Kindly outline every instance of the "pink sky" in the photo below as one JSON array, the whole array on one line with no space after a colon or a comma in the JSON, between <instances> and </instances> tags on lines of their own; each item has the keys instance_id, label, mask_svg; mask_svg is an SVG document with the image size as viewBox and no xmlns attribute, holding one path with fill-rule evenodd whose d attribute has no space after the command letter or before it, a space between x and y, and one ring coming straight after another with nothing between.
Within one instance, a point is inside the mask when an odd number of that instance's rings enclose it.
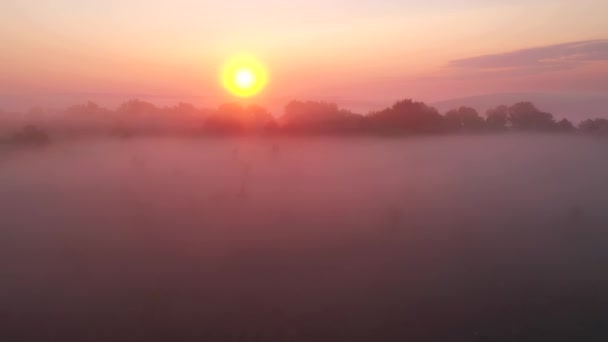
<instances>
[{"instance_id":1,"label":"pink sky","mask_svg":"<svg viewBox=\"0 0 608 342\"><path fill-rule=\"evenodd\" d=\"M162 1L109 0L102 2L75 0L5 0L0 3L0 36L3 46L0 56L0 100L10 107L12 102L57 105L85 100L118 101L137 96L172 102L183 98L202 106L213 106L231 99L218 82L219 69L223 62L238 53L245 52L258 56L270 69L270 84L263 94L252 101L271 106L284 103L291 98L330 99L347 103L388 103L400 97L413 97L429 101L494 92L537 91L608 93L608 45L607 2L587 0L572 1L552 0L523 1L469 0L456 2L449 0L408 1L334 0L289 1L270 0L248 1L204 1L184 0Z\"/></svg>"}]
</instances>

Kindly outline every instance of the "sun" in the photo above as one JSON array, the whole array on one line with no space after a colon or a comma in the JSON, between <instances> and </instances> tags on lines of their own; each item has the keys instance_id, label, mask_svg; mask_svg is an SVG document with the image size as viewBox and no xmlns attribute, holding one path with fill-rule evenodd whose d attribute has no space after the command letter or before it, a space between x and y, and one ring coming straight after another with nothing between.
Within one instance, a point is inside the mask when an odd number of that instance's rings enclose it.
<instances>
[{"instance_id":1,"label":"sun","mask_svg":"<svg viewBox=\"0 0 608 342\"><path fill-rule=\"evenodd\" d=\"M249 55L239 55L231 59L223 66L221 74L221 80L224 88L234 95L240 97L251 97L261 92L268 82L268 74L263 64L253 57Z\"/></svg>"}]
</instances>

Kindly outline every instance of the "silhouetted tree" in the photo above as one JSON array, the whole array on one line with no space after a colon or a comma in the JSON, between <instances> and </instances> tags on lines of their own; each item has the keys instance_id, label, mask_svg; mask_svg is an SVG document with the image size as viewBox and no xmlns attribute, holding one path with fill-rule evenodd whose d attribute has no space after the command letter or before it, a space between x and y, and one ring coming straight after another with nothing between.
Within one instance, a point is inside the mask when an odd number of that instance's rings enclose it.
<instances>
[{"instance_id":1,"label":"silhouetted tree","mask_svg":"<svg viewBox=\"0 0 608 342\"><path fill-rule=\"evenodd\" d=\"M72 106L66 109L65 114L72 117L84 116L107 115L112 112L109 110L101 107L97 104L89 100L87 103Z\"/></svg>"},{"instance_id":2,"label":"silhouetted tree","mask_svg":"<svg viewBox=\"0 0 608 342\"><path fill-rule=\"evenodd\" d=\"M608 119L600 118L595 119L589 119L582 121L579 125L579 129L583 132L587 133L596 134L608 135Z\"/></svg>"},{"instance_id":3,"label":"silhouetted tree","mask_svg":"<svg viewBox=\"0 0 608 342\"><path fill-rule=\"evenodd\" d=\"M254 132L260 134L265 134L273 131L277 125L275 117L265 108L257 105L250 105L245 109L246 127L249 132Z\"/></svg>"},{"instance_id":4,"label":"silhouetted tree","mask_svg":"<svg viewBox=\"0 0 608 342\"><path fill-rule=\"evenodd\" d=\"M223 104L218 108L217 112L209 116L204 123L204 131L208 133L219 134L232 134L255 133L265 133L267 129L272 129L275 119L265 108L254 105L245 108L239 104L235 103Z\"/></svg>"},{"instance_id":5,"label":"silhouetted tree","mask_svg":"<svg viewBox=\"0 0 608 342\"><path fill-rule=\"evenodd\" d=\"M395 134L403 133L408 134L435 133L440 132L445 130L444 119L435 108L428 106L422 102L415 102L409 98L395 103L392 107L377 112L373 112L368 115L368 121L372 130L376 132Z\"/></svg>"},{"instance_id":6,"label":"silhouetted tree","mask_svg":"<svg viewBox=\"0 0 608 342\"><path fill-rule=\"evenodd\" d=\"M558 122L557 123L557 128L559 131L566 132L570 132L575 130L576 129L572 123L567 119L564 118Z\"/></svg>"},{"instance_id":7,"label":"silhouetted tree","mask_svg":"<svg viewBox=\"0 0 608 342\"><path fill-rule=\"evenodd\" d=\"M477 111L473 108L463 106L458 109L448 111L445 115L445 122L447 129L451 131L455 131L478 132L484 129L485 122L479 115Z\"/></svg>"},{"instance_id":8,"label":"silhouetted tree","mask_svg":"<svg viewBox=\"0 0 608 342\"><path fill-rule=\"evenodd\" d=\"M7 137L13 132L18 131L17 140L28 135L35 136L29 128L26 135L21 128L26 122L34 122L53 134L110 134L125 137L154 134L188 135L203 132L217 134L391 134L401 135L452 132L468 132L518 130L550 130L567 132L576 130L570 121L563 119L556 123L552 114L538 110L531 102L521 102L509 107L501 106L488 110L484 120L474 108L464 106L441 115L436 109L421 102L405 99L383 110L371 112L365 116L338 107L335 103L308 101L291 101L285 108L283 116L278 121L263 107L253 105L245 107L237 103L224 104L215 110L202 110L189 103L180 103L176 106L162 107L140 100L130 100L120 105L114 112L91 102L70 107L63 111L54 112L37 107L21 115L0 115L0 132L4 131ZM608 131L607 119L596 119L583 121L579 126L581 131L600 134Z\"/></svg>"},{"instance_id":9,"label":"silhouetted tree","mask_svg":"<svg viewBox=\"0 0 608 342\"><path fill-rule=\"evenodd\" d=\"M241 105L234 103L220 105L217 112L211 115L204 121L204 132L216 134L237 134L245 132L245 125L242 119L244 115L244 109Z\"/></svg>"},{"instance_id":10,"label":"silhouetted tree","mask_svg":"<svg viewBox=\"0 0 608 342\"><path fill-rule=\"evenodd\" d=\"M530 102L519 102L509 108L509 121L513 129L518 130L551 130L557 128L552 114L540 111Z\"/></svg>"},{"instance_id":11,"label":"silhouetted tree","mask_svg":"<svg viewBox=\"0 0 608 342\"><path fill-rule=\"evenodd\" d=\"M287 132L296 133L311 133L315 134L326 133L350 133L360 131L363 127L363 123L364 117L346 110L340 109L335 103L309 101L305 102L297 101L292 101L285 107L285 111L280 121L283 129Z\"/></svg>"},{"instance_id":12,"label":"silhouetted tree","mask_svg":"<svg viewBox=\"0 0 608 342\"><path fill-rule=\"evenodd\" d=\"M159 108L154 105L154 104L136 99L130 100L120 105L118 109L117 108L117 113L122 115L139 116L151 116L159 113Z\"/></svg>"},{"instance_id":13,"label":"silhouetted tree","mask_svg":"<svg viewBox=\"0 0 608 342\"><path fill-rule=\"evenodd\" d=\"M193 104L181 102L175 106L165 107L160 110L169 118L177 122L192 121L201 121L205 116L210 114L210 112L196 108Z\"/></svg>"},{"instance_id":14,"label":"silhouetted tree","mask_svg":"<svg viewBox=\"0 0 608 342\"><path fill-rule=\"evenodd\" d=\"M25 126L18 132L12 136L12 141L16 143L31 145L35 145L40 146L48 144L50 142L50 138L48 134L43 130L39 127L35 125L30 124Z\"/></svg>"},{"instance_id":15,"label":"silhouetted tree","mask_svg":"<svg viewBox=\"0 0 608 342\"><path fill-rule=\"evenodd\" d=\"M502 105L495 108L487 110L486 115L486 128L493 131L502 131L506 130L508 125L509 109L507 106Z\"/></svg>"},{"instance_id":16,"label":"silhouetted tree","mask_svg":"<svg viewBox=\"0 0 608 342\"><path fill-rule=\"evenodd\" d=\"M68 108L55 121L59 121L60 127L56 127L57 130L72 135L79 135L96 134L102 131L107 131L111 129L112 124L115 120L115 112L108 109L104 108L93 102L90 101L86 103L73 106Z\"/></svg>"},{"instance_id":17,"label":"silhouetted tree","mask_svg":"<svg viewBox=\"0 0 608 342\"><path fill-rule=\"evenodd\" d=\"M159 134L166 131L167 123L167 117L162 113L161 109L148 102L135 99L126 102L120 105L116 111L115 130L122 136L129 136L137 134Z\"/></svg>"},{"instance_id":18,"label":"silhouetted tree","mask_svg":"<svg viewBox=\"0 0 608 342\"><path fill-rule=\"evenodd\" d=\"M193 105L189 103L180 102L175 106L167 107L163 110L168 114L173 116L188 117L195 117L202 116L204 113Z\"/></svg>"},{"instance_id":19,"label":"silhouetted tree","mask_svg":"<svg viewBox=\"0 0 608 342\"><path fill-rule=\"evenodd\" d=\"M186 134L188 135L198 133L203 125L204 121L207 116L211 115L211 111L204 110L196 108L195 106L189 103L180 102L175 106L165 107L159 110L162 112L163 120L166 126L167 130L174 134Z\"/></svg>"}]
</instances>

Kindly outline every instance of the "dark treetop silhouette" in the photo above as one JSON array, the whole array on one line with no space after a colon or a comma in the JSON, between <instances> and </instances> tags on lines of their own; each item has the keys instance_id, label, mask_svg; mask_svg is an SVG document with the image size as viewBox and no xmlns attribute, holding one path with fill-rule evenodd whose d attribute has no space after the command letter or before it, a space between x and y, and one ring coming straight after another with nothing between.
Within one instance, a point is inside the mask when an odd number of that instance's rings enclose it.
<instances>
[{"instance_id":1,"label":"dark treetop silhouette","mask_svg":"<svg viewBox=\"0 0 608 342\"><path fill-rule=\"evenodd\" d=\"M521 131L528 132L573 132L577 131L596 134L608 134L608 119L591 119L583 121L577 128L567 119L556 120L551 113L543 112L529 102L521 102L508 106L502 105L487 111L484 118L473 108L464 106L447 112L443 115L435 108L410 99L398 101L390 107L363 115L339 108L335 103L309 101L293 101L287 104L281 117L275 117L262 107L253 105L246 107L236 103L225 104L214 110L200 109L190 104L182 103L172 107L158 107L150 103L138 100L127 101L114 110L106 109L92 102L57 111L46 110L36 107L26 113L12 113L0 112L0 136L6 141L42 144L49 141L49 137L118 136L122 137L168 135L194 136L241 135L353 135L358 134L398 136L409 135Z\"/></svg>"}]
</instances>

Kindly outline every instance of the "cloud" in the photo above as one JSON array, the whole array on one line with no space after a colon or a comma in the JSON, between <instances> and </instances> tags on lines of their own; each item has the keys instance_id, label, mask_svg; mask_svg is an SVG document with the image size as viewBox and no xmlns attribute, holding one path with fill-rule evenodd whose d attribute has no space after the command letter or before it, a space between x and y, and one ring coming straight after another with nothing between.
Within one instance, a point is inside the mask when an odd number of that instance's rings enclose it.
<instances>
[{"instance_id":1,"label":"cloud","mask_svg":"<svg viewBox=\"0 0 608 342\"><path fill-rule=\"evenodd\" d=\"M559 70L572 69L586 63L601 61L608 61L608 39L597 40L573 42L539 47L524 49L498 54L491 54L462 59L454 60L449 63L447 67L471 70L486 71L499 71L542 72Z\"/></svg>"}]
</instances>

